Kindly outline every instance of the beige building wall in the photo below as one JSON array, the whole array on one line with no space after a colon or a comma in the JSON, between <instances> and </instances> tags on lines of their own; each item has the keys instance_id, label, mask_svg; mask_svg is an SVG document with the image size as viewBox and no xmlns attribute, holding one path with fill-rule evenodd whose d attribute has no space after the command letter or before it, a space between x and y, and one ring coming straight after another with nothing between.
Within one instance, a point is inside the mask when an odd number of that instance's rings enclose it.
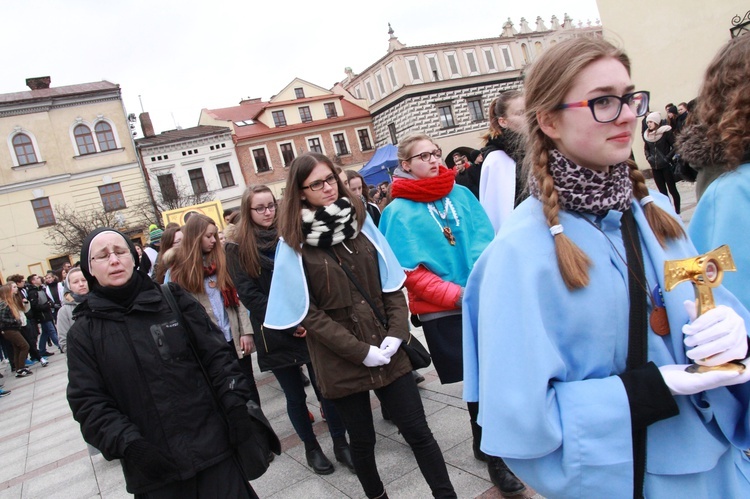
<instances>
[{"instance_id":1,"label":"beige building wall","mask_svg":"<svg viewBox=\"0 0 750 499\"><path fill-rule=\"evenodd\" d=\"M702 0L661 0L656 2L611 0L597 0L605 37L624 47L632 62L632 79L637 88L651 91L651 110L660 112L666 118L664 106L671 102L675 104L689 101L697 95L706 67L719 49L731 38L730 31L732 18L738 14L741 18L750 8L748 1L724 0L709 2ZM640 135L633 146L640 168L649 168L643 153L643 141Z\"/></svg>"}]
</instances>

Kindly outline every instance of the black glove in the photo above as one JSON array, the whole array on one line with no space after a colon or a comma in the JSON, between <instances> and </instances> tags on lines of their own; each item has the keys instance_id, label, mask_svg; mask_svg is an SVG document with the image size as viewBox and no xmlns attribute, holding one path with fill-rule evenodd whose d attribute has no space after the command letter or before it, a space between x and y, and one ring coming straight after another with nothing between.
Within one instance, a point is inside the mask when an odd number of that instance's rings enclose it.
<instances>
[{"instance_id":1,"label":"black glove","mask_svg":"<svg viewBox=\"0 0 750 499\"><path fill-rule=\"evenodd\" d=\"M227 414L227 418L229 426L229 434L230 444L234 447L241 443L246 441L252 437L254 430L253 424L245 406L232 408Z\"/></svg>"},{"instance_id":2,"label":"black glove","mask_svg":"<svg viewBox=\"0 0 750 499\"><path fill-rule=\"evenodd\" d=\"M177 472L177 468L172 462L158 447L143 439L139 439L132 442L125 450L125 454L126 462L148 479L153 481L163 479L164 477Z\"/></svg>"}]
</instances>

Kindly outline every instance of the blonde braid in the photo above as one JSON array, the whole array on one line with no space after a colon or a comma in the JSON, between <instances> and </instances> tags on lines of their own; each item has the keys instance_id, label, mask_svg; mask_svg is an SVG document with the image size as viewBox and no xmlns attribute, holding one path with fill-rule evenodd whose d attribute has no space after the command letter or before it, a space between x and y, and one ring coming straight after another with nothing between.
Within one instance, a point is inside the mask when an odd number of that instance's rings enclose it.
<instances>
[{"instance_id":1,"label":"blonde braid","mask_svg":"<svg viewBox=\"0 0 750 499\"><path fill-rule=\"evenodd\" d=\"M590 259L571 239L561 232L553 236L558 264L561 276L569 290L579 289L588 285L589 281L588 269L591 265ZM534 141L534 148L539 151L532 151L538 159L532 167L533 175L538 182L543 209L549 228L559 225L559 205L558 194L555 188L553 178L549 170L548 163L549 158L548 151L544 146L544 140Z\"/></svg>"},{"instance_id":2,"label":"blonde braid","mask_svg":"<svg viewBox=\"0 0 750 499\"><path fill-rule=\"evenodd\" d=\"M676 220L653 202L649 202L643 206L644 213L651 229L662 247L665 248L668 240L678 239L685 236L684 230L677 220ZM639 201L650 195L644 177L634 161L628 159L629 175L632 184L633 194Z\"/></svg>"}]
</instances>

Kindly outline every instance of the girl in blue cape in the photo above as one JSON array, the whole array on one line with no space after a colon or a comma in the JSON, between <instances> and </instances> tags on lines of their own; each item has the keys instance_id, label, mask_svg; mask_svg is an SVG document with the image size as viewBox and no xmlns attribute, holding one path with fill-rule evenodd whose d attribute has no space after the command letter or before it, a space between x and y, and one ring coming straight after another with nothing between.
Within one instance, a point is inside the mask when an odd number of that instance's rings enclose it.
<instances>
[{"instance_id":1,"label":"girl in blue cape","mask_svg":"<svg viewBox=\"0 0 750 499\"><path fill-rule=\"evenodd\" d=\"M601 39L573 39L550 47L533 65L524 82L529 138L526 156L531 196L514 211L473 269L464 294L464 396L468 401L481 400L478 422L483 428L481 449L489 454L502 456L515 473L545 497L663 498L668 497L750 497L750 462L744 451L750 447L750 420L748 416L750 370L718 370L692 374L684 370L692 361L709 366L745 359L748 352L747 323L750 313L723 287L713 289L717 307L696 318L693 287L686 282L665 293L664 261L691 257L697 254L665 196L648 191L642 173L629 161L637 116L647 113L649 94L633 88L627 55Z\"/></svg>"},{"instance_id":2,"label":"girl in blue cape","mask_svg":"<svg viewBox=\"0 0 750 499\"><path fill-rule=\"evenodd\" d=\"M374 449L376 439L370 401L370 389L374 392L413 451L420 469L434 497L456 498L441 451L428 426L416 382L411 374L412 366L405 352L398 347L410 336L406 302L401 289L406 278L391 249L366 213L364 203L351 201L351 193L336 173L331 160L322 154L308 153L298 157L291 163L280 215L279 230L282 239L278 243L265 319L264 328L283 330L302 325L307 332L305 337L321 394L333 402L349 434L351 455L355 472L368 498L388 498L377 468Z\"/></svg>"}]
</instances>

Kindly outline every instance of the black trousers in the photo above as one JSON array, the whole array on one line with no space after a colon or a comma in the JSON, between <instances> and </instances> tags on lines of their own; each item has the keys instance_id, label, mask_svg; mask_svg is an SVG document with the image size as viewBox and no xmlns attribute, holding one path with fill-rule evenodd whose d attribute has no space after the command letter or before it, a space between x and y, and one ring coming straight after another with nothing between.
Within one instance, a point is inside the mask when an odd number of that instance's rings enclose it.
<instances>
[{"instance_id":1,"label":"black trousers","mask_svg":"<svg viewBox=\"0 0 750 499\"><path fill-rule=\"evenodd\" d=\"M212 497L219 498L242 498L257 499L258 497L248 482L244 480L240 470L233 457L231 457L217 464L199 472L191 478L181 481L171 483L151 492L140 494L135 494L135 499L200 499Z\"/></svg>"},{"instance_id":2,"label":"black trousers","mask_svg":"<svg viewBox=\"0 0 750 499\"><path fill-rule=\"evenodd\" d=\"M441 450L427 423L419 391L411 371L385 387L374 390L376 395L413 451L418 465L434 497L447 498L457 497L450 480ZM353 461L357 476L368 498L374 498L383 494L384 488L377 469L374 451L376 437L373 422L369 390L332 400L343 420L350 438L350 447Z\"/></svg>"},{"instance_id":3,"label":"black trousers","mask_svg":"<svg viewBox=\"0 0 750 499\"><path fill-rule=\"evenodd\" d=\"M662 194L666 195L671 194L673 203L676 213L679 214L681 201L679 192L676 184L676 180L670 168L664 168L660 169L652 169L653 177L658 189Z\"/></svg>"}]
</instances>

